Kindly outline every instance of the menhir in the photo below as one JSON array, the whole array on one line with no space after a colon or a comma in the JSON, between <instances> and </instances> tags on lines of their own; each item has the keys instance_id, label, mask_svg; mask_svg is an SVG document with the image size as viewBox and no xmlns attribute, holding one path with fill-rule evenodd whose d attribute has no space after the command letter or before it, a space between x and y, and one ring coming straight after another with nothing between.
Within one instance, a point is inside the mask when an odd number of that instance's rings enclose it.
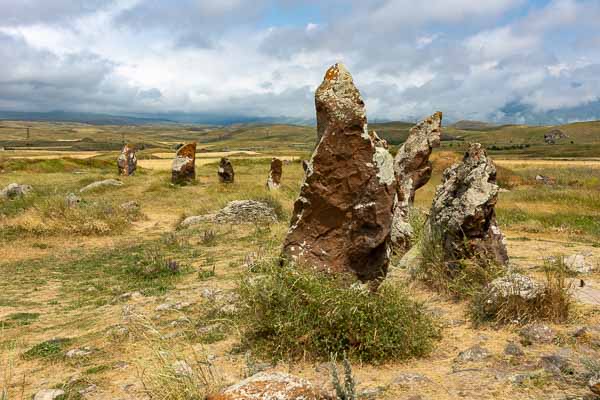
<instances>
[{"instance_id":1,"label":"menhir","mask_svg":"<svg viewBox=\"0 0 600 400\"><path fill-rule=\"evenodd\" d=\"M277 189L280 187L282 174L283 162L279 159L274 157L271 161L270 169L269 174L266 185L269 190Z\"/></svg>"},{"instance_id":2,"label":"menhir","mask_svg":"<svg viewBox=\"0 0 600 400\"><path fill-rule=\"evenodd\" d=\"M221 158L218 169L218 175L220 183L234 183L234 172L232 164L228 158Z\"/></svg>"},{"instance_id":3,"label":"menhir","mask_svg":"<svg viewBox=\"0 0 600 400\"><path fill-rule=\"evenodd\" d=\"M195 168L196 146L196 142L192 142L184 145L178 148L172 167L172 183L177 184L182 184L191 182L195 180Z\"/></svg>"},{"instance_id":4,"label":"menhir","mask_svg":"<svg viewBox=\"0 0 600 400\"><path fill-rule=\"evenodd\" d=\"M413 231L410 222L410 211L414 202L415 192L429 181L432 173L432 164L429 158L434 148L440 145L442 113L437 112L412 128L406 141L399 149L394 160L394 170L397 181L397 201L394 211L391 236L394 249L400 253L406 252L410 247Z\"/></svg>"},{"instance_id":5,"label":"menhir","mask_svg":"<svg viewBox=\"0 0 600 400\"><path fill-rule=\"evenodd\" d=\"M126 144L123 148L117 160L118 170L119 175L125 176L129 176L134 174L137 168L137 161L136 152L134 147L128 144Z\"/></svg>"},{"instance_id":6,"label":"menhir","mask_svg":"<svg viewBox=\"0 0 600 400\"><path fill-rule=\"evenodd\" d=\"M457 265L461 259L475 259L484 263L492 262L501 265L508 264L508 256L503 236L496 222L495 209L499 191L499 187L496 183L496 169L492 161L487 155L484 149L479 143L471 144L461 163L452 166L444 171L442 183L437 187L431 209L429 234L433 240L441 240L444 252L444 258L449 265Z\"/></svg>"},{"instance_id":7,"label":"menhir","mask_svg":"<svg viewBox=\"0 0 600 400\"><path fill-rule=\"evenodd\" d=\"M286 257L297 264L335 273L352 273L363 281L381 278L387 273L390 253L390 235L396 183L393 170L393 159L380 139L373 133L368 133L364 102L349 73L343 65L337 64L329 68L315 95L317 118L318 144L306 168L305 178L299 197L295 203L291 224L282 250Z\"/></svg>"}]
</instances>

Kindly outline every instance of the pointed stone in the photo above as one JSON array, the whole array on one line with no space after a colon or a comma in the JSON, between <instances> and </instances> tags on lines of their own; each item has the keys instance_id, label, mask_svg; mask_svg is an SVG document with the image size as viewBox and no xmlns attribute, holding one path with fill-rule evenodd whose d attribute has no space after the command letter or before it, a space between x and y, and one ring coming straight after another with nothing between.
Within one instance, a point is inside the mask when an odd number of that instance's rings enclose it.
<instances>
[{"instance_id":1,"label":"pointed stone","mask_svg":"<svg viewBox=\"0 0 600 400\"><path fill-rule=\"evenodd\" d=\"M429 160L432 150L440 145L442 113L437 112L412 128L406 141L400 148L394 160L394 170L398 184L397 189L397 201L394 211L392 227L392 243L395 249L402 254L409 250L413 232L409 219L409 213L414 201L415 192L429 181L432 171L432 164Z\"/></svg>"},{"instance_id":2,"label":"pointed stone","mask_svg":"<svg viewBox=\"0 0 600 400\"><path fill-rule=\"evenodd\" d=\"M396 183L393 170L393 159L375 133L368 134L364 103L349 74L343 65L337 63L327 71L323 82L316 93L319 143L306 167L305 179L298 199L295 203L291 225L284 243L283 252L285 256L300 265L304 265L333 273L346 272L354 274L363 281L381 278L387 273L390 253L390 235Z\"/></svg>"},{"instance_id":3,"label":"pointed stone","mask_svg":"<svg viewBox=\"0 0 600 400\"><path fill-rule=\"evenodd\" d=\"M195 179L195 168L196 146L196 142L192 142L184 145L178 148L175 159L174 158L172 169L172 183L177 184L182 184L194 181Z\"/></svg>"},{"instance_id":4,"label":"pointed stone","mask_svg":"<svg viewBox=\"0 0 600 400\"><path fill-rule=\"evenodd\" d=\"M457 260L473 258L486 262L494 262L500 265L505 265L509 262L503 236L496 222L495 207L500 189L496 183L496 169L492 161L487 155L485 149L477 143L471 145L465 154L462 163L456 164L444 171L442 183L437 187L432 205L430 219L430 232L440 236L443 246L445 259L452 264Z\"/></svg>"},{"instance_id":5,"label":"pointed stone","mask_svg":"<svg viewBox=\"0 0 600 400\"><path fill-rule=\"evenodd\" d=\"M137 162L136 151L134 147L128 144L126 144L123 148L119 156L117 161L118 167L118 171L119 175L125 176L129 176L134 174L137 168Z\"/></svg>"},{"instance_id":6,"label":"pointed stone","mask_svg":"<svg viewBox=\"0 0 600 400\"><path fill-rule=\"evenodd\" d=\"M282 171L283 165L282 161L279 159L274 157L271 161L269 176L267 182L267 188L270 190L275 190L279 188L281 184Z\"/></svg>"},{"instance_id":7,"label":"pointed stone","mask_svg":"<svg viewBox=\"0 0 600 400\"><path fill-rule=\"evenodd\" d=\"M218 171L218 175L220 183L234 183L234 172L232 164L228 158L223 157L220 161Z\"/></svg>"}]
</instances>

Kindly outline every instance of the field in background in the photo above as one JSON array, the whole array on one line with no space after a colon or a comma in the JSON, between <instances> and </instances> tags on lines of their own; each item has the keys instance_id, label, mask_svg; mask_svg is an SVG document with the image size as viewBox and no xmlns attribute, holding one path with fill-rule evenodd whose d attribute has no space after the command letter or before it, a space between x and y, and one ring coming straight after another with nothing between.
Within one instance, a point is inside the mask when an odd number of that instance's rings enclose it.
<instances>
[{"instance_id":1,"label":"field in background","mask_svg":"<svg viewBox=\"0 0 600 400\"><path fill-rule=\"evenodd\" d=\"M178 361L211 365L220 381L230 384L261 369L293 372L328 388L330 384L327 367L320 361L306 360L273 362L244 348L232 311L231 295L240 278L248 273L247 259L271 260L277 257L303 176L300 160L308 157L314 141L314 128L287 126L244 126L228 128L169 126L118 127L63 124L1 122L0 146L37 147L66 146L70 149L0 150L0 187L15 182L33 185L34 194L22 200L0 203L0 371L0 387L7 388L9 399L27 399L40 389L50 387L66 388L70 399L143 398L157 390L149 377L158 372L173 376L172 364ZM497 207L499 223L506 235L510 254L517 268L534 275L541 273L544 256L588 252L597 264L600 259L600 161L597 153L600 122L564 127L576 144L542 145L545 128L502 127L488 131L445 129L446 134L479 140L491 147L530 143L528 148L492 150L503 189ZM507 341L518 341L517 327L475 329L465 321L466 306L412 284L406 290L440 318L443 338L431 355L422 359L381 365L355 364L354 369L361 391L370 391L379 399L407 399L418 394L427 398L556 398L557 392L583 396L587 389L543 373L519 386L508 379L521 370L502 352ZM203 224L190 229L178 229L178 223L186 216L210 213L237 199L265 199L281 208L281 220L271 224ZM81 211L68 211L64 204L65 196L98 179L116 178L116 152L122 140L144 145L139 154L141 168L135 176L122 179L125 185L82 194ZM200 142L196 185L172 187L169 170L174 144L192 139ZM430 183L417 193L416 206L426 212L443 169L459 159L463 142L454 139L433 154L434 174ZM453 359L463 349L482 343L495 354L482 368L457 369ZM600 324L597 305L579 304L575 316L567 325L553 327L565 337L579 325ZM282 188L275 193L265 190L270 156L285 157ZM541 356L560 351L570 351L580 344L566 340L558 346L546 345L527 350L523 365L535 365ZM217 178L218 156L231 156L237 178L233 185L220 185ZM410 126L374 124L373 128L393 143L401 141ZM133 200L142 206L138 214L121 211L121 204ZM599 273L586 278L586 289L600 290ZM426 374L428 381L398 381L401 375ZM552 176L557 184L550 186L536 182L536 175ZM85 356L67 356L69 350L90 348ZM32 125L29 142L22 138L24 125ZM168 261L176 262L177 271L159 269ZM566 158L580 156L586 159L546 160L547 157ZM573 156L565 152L573 145Z\"/></svg>"}]
</instances>

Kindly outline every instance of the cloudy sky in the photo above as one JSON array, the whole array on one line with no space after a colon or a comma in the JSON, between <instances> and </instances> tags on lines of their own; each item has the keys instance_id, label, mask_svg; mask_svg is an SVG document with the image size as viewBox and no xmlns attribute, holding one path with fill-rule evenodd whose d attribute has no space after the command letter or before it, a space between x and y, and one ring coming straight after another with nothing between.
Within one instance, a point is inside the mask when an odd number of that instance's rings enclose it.
<instances>
[{"instance_id":1,"label":"cloudy sky","mask_svg":"<svg viewBox=\"0 0 600 400\"><path fill-rule=\"evenodd\" d=\"M345 62L365 98L370 119L411 120L441 109L449 119L532 121L543 115L563 110L569 119L600 119L600 0L253 0L0 0L0 110L29 111L63 110L108 113L211 113L267 117L314 118L313 94L329 64Z\"/></svg>"}]
</instances>

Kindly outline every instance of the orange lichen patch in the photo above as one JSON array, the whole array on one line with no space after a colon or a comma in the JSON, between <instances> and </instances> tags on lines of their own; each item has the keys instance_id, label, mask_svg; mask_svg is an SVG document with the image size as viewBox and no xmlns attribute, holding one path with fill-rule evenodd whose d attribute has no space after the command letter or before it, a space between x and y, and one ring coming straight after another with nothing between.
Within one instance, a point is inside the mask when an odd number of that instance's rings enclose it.
<instances>
[{"instance_id":1,"label":"orange lichen patch","mask_svg":"<svg viewBox=\"0 0 600 400\"><path fill-rule=\"evenodd\" d=\"M191 159L195 159L196 149L197 142L193 142L185 145L180 148L177 152L177 156L190 158Z\"/></svg>"},{"instance_id":2,"label":"orange lichen patch","mask_svg":"<svg viewBox=\"0 0 600 400\"><path fill-rule=\"evenodd\" d=\"M339 71L338 64L335 64L328 69L323 80L330 81L337 79L339 75Z\"/></svg>"}]
</instances>

